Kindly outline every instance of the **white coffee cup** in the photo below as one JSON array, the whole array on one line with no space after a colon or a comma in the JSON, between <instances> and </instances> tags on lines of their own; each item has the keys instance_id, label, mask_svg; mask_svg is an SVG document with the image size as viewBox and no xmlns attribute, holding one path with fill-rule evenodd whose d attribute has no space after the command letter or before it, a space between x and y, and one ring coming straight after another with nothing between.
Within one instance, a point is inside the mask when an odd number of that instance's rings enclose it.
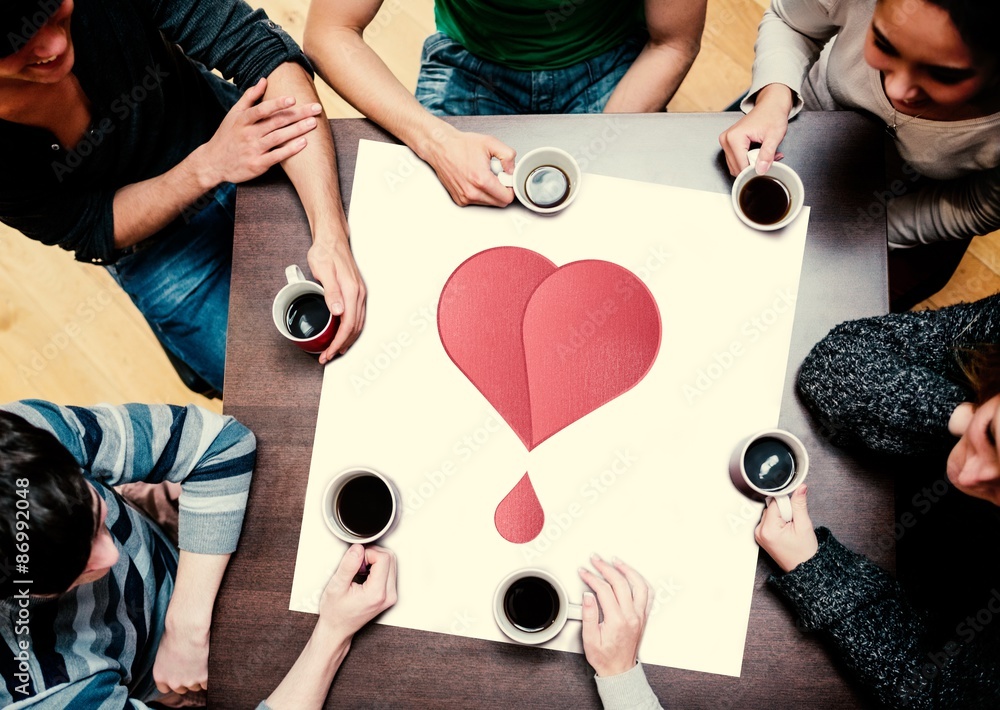
<instances>
[{"instance_id":1,"label":"white coffee cup","mask_svg":"<svg viewBox=\"0 0 1000 710\"><path fill-rule=\"evenodd\" d=\"M322 514L327 526L335 536L350 544L367 544L384 536L397 524L400 508L400 495L393 481L383 474L371 468L356 466L340 471L326 486L322 498Z\"/></svg>"},{"instance_id":2,"label":"white coffee cup","mask_svg":"<svg viewBox=\"0 0 1000 710\"><path fill-rule=\"evenodd\" d=\"M491 168L504 186L513 188L516 197L526 208L541 214L550 214L565 210L576 198L580 189L582 172L574 157L562 149L551 147L542 147L530 151L516 160L514 172L510 174L502 171L500 160L495 157L491 159Z\"/></svg>"},{"instance_id":3,"label":"white coffee cup","mask_svg":"<svg viewBox=\"0 0 1000 710\"><path fill-rule=\"evenodd\" d=\"M503 633L516 642L531 645L543 644L556 637L569 619L582 620L582 605L569 603L565 589L553 575L542 569L528 568L512 572L497 586L493 601L493 611L496 622Z\"/></svg>"},{"instance_id":4,"label":"white coffee cup","mask_svg":"<svg viewBox=\"0 0 1000 710\"><path fill-rule=\"evenodd\" d=\"M763 231L771 231L780 229L792 222L798 215L804 204L804 187L798 174L788 166L780 162L773 162L766 174L758 176L755 169L759 149L751 149L747 154L750 164L740 172L732 186L731 195L733 208L739 219L752 228ZM788 206L782 217L776 221L765 223L756 221L746 214L740 204L741 194L749 182L757 178L771 178L783 187L788 199Z\"/></svg>"},{"instance_id":5,"label":"white coffee cup","mask_svg":"<svg viewBox=\"0 0 1000 710\"><path fill-rule=\"evenodd\" d=\"M804 445L794 434L781 429L770 429L757 432L742 440L733 450L729 465L730 477L736 487L747 496L757 500L766 500L771 497L776 501L781 516L787 522L791 522L793 518L790 496L805 480L809 469L809 457ZM765 484L768 475L785 475L783 465L783 451L788 451L793 462L793 469L788 480L779 485L770 487ZM747 452L756 443L766 439L775 439L781 446L774 445L775 450L768 458L758 453L760 448L755 449L752 457L756 460L748 461Z\"/></svg>"}]
</instances>

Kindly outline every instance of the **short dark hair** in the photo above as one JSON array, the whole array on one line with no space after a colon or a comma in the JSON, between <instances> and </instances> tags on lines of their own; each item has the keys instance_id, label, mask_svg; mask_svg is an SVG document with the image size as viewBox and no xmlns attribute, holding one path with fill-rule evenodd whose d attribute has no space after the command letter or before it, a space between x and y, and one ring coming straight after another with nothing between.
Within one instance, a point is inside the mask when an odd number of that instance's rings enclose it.
<instances>
[{"instance_id":1,"label":"short dark hair","mask_svg":"<svg viewBox=\"0 0 1000 710\"><path fill-rule=\"evenodd\" d=\"M91 551L96 524L92 494L76 460L52 433L32 425L23 418L8 412L0 412L0 600L16 594L15 579L30 579L29 593L35 595L64 593L84 570ZM26 565L27 574L20 573L19 564Z\"/></svg>"}]
</instances>

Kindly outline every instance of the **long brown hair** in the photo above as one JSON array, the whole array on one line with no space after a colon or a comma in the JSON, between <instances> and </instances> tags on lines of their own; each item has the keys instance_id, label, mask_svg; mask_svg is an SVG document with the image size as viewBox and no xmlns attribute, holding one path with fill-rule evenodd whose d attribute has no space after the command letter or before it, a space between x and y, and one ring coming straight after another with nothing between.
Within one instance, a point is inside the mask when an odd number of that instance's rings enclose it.
<instances>
[{"instance_id":1,"label":"long brown hair","mask_svg":"<svg viewBox=\"0 0 1000 710\"><path fill-rule=\"evenodd\" d=\"M976 397L976 404L981 404L1000 393L1000 344L980 344L975 346L961 348L958 353L959 363Z\"/></svg>"}]
</instances>

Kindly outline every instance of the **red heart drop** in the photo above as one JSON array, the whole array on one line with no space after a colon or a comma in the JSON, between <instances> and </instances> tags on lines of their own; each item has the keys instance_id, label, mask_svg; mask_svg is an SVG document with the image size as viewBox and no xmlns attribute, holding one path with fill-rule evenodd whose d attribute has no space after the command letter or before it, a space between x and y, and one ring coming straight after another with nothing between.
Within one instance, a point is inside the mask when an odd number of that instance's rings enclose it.
<instances>
[{"instance_id":1,"label":"red heart drop","mask_svg":"<svg viewBox=\"0 0 1000 710\"><path fill-rule=\"evenodd\" d=\"M443 288L438 309L438 329L445 350L456 365L510 425L529 451L557 432L634 387L650 369L660 348L661 324L658 307L647 287L632 272L607 261L589 260L573 262L560 268L536 252L514 247L499 247L474 254L454 271Z\"/></svg>"}]
</instances>

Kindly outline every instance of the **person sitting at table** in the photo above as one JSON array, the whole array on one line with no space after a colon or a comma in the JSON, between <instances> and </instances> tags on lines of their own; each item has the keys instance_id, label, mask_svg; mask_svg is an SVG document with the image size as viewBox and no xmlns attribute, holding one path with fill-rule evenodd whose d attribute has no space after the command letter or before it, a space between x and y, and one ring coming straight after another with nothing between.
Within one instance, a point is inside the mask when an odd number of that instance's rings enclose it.
<instances>
[{"instance_id":1,"label":"person sitting at table","mask_svg":"<svg viewBox=\"0 0 1000 710\"><path fill-rule=\"evenodd\" d=\"M340 332L319 360L324 363L353 343L364 321L365 289L350 249L347 224L339 197L333 145L304 54L285 32L241 0L141 2L112 0L74 4L74 0L7 0L0 11L0 138L6 147L8 168L0 178L0 220L31 238L72 251L78 260L104 266L137 305L163 346L221 393L223 385L234 211L234 184L250 180L279 162L292 180L308 216L313 238L307 257L312 273L325 287L328 306L341 319ZM207 71L212 68L235 80L236 86Z\"/></svg>"},{"instance_id":2,"label":"person sitting at table","mask_svg":"<svg viewBox=\"0 0 1000 710\"><path fill-rule=\"evenodd\" d=\"M513 171L514 150L493 136L459 131L438 116L663 111L684 78L699 51L706 10L706 0L603 0L571 4L558 0L484 2L480 0L435 0L436 30L424 43L415 97L408 92L364 40L363 33L382 5L382 0L345 3L328 0L312 0L303 45L322 78L359 111L397 137L433 168L452 199L459 205L480 204L504 207L513 200L513 191L500 185L490 169L491 156L499 158L506 171Z\"/></svg>"},{"instance_id":3,"label":"person sitting at table","mask_svg":"<svg viewBox=\"0 0 1000 710\"><path fill-rule=\"evenodd\" d=\"M927 279L939 268L938 286L944 284L971 238L1000 228L1000 78L1000 52L993 33L1000 20L1000 4L976 0L865 0L857 2L833 2L829 0L773 0L759 27L751 88L740 106L747 114L719 137L729 170L734 176L748 165L747 151L753 142L762 144L755 171L766 174L785 135L789 120L801 110L859 110L884 123L903 162L888 181L889 190L877 196L861 220L869 222L886 214L897 311L919 302L921 295L906 296L908 290L916 291L923 268ZM904 254L898 249L935 243L923 265L918 254Z\"/></svg>"},{"instance_id":4,"label":"person sitting at table","mask_svg":"<svg viewBox=\"0 0 1000 710\"><path fill-rule=\"evenodd\" d=\"M917 526L932 526L938 508L947 524L929 527L915 564L931 579L929 592L913 584L908 594L882 569L841 545L827 528L813 529L807 507L806 485L792 495L793 521L786 524L770 501L754 534L783 572L769 580L794 608L806 629L822 631L849 669L886 707L996 707L1000 701L1000 625L984 623L983 608L992 620L1000 610L996 566L987 550L1000 540L1000 321L1000 294L976 302L930 311L887 315L844 323L832 330L807 356L798 375L798 391L824 431L836 444L872 451L898 463L899 487L918 474L923 459L938 464L947 452L946 481L940 478L909 499L915 507L899 516L898 525L909 537L923 534ZM922 606L911 602L922 596Z\"/></svg>"},{"instance_id":5,"label":"person sitting at table","mask_svg":"<svg viewBox=\"0 0 1000 710\"><path fill-rule=\"evenodd\" d=\"M9 564L0 583L0 676L0 700L4 707L146 707L149 702L168 707L204 706L212 610L229 557L238 544L255 458L255 442L252 433L233 419L193 406L62 407L42 401L23 401L0 407L0 508L0 554ZM391 551L355 546L348 550L324 591L317 626L299 661L271 697L280 699L297 688L333 672L346 654L354 632L395 601L395 561ZM126 503L113 486L139 481L181 483L178 522L180 551L147 517ZM351 582L365 560L370 572L364 586Z\"/></svg>"}]
</instances>

